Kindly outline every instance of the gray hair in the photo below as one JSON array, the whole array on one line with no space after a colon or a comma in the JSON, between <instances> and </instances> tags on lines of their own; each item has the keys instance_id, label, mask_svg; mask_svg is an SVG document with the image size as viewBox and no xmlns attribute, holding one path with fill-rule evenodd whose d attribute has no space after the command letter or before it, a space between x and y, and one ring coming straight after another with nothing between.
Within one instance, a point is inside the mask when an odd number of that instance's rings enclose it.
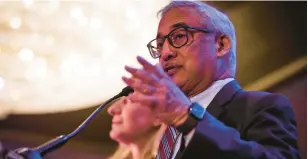
<instances>
[{"instance_id":1,"label":"gray hair","mask_svg":"<svg viewBox=\"0 0 308 159\"><path fill-rule=\"evenodd\" d=\"M227 35L230 38L231 42L231 47L230 51L229 62L231 67L231 71L235 74L236 66L236 39L235 30L233 25L228 16L221 12L215 8L209 5L204 2L192 1L171 1L170 3L160 10L158 11L157 15L159 15L162 17L169 11L174 8L186 7L190 7L196 9L197 12L201 17L200 21L204 26L220 35L223 34Z\"/></svg>"}]
</instances>

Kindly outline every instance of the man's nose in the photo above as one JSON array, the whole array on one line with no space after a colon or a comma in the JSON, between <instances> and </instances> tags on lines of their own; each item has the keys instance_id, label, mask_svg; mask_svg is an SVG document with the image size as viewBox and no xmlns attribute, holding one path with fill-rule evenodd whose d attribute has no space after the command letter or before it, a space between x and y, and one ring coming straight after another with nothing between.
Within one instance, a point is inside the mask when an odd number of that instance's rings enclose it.
<instances>
[{"instance_id":1,"label":"man's nose","mask_svg":"<svg viewBox=\"0 0 308 159\"><path fill-rule=\"evenodd\" d=\"M165 40L160 53L160 60L167 61L171 59L176 57L176 53L174 48L173 47L169 42L167 39Z\"/></svg>"}]
</instances>

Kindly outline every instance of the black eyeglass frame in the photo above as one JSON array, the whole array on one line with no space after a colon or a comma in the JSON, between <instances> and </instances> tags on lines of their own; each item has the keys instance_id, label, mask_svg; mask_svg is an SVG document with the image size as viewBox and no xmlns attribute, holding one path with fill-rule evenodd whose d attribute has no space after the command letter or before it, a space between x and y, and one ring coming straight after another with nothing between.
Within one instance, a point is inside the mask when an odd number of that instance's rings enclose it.
<instances>
[{"instance_id":1,"label":"black eyeglass frame","mask_svg":"<svg viewBox=\"0 0 308 159\"><path fill-rule=\"evenodd\" d=\"M183 28L185 30L186 36L187 37L188 37L188 33L189 33L188 29L193 29L199 31L201 31L207 33L211 33L212 31L208 29L197 27L185 25L182 25L170 31L167 35L157 38L154 39L150 41L147 45L147 47L152 57L155 59L160 57L160 53L156 52L154 52L153 53L152 48L156 48L150 44L152 43L152 42L158 39L162 39L164 44L166 39L167 39L170 45L175 48L180 48L184 46L188 43L188 38L186 38L186 42L179 46L174 46L174 45L171 39L170 35L174 34L172 33L179 29Z\"/></svg>"}]
</instances>

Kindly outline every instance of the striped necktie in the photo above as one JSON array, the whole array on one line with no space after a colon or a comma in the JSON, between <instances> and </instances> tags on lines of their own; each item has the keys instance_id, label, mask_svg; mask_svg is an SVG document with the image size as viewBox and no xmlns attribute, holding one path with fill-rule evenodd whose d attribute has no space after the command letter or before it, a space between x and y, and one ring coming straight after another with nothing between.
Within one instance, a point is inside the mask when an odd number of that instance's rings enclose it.
<instances>
[{"instance_id":1,"label":"striped necktie","mask_svg":"<svg viewBox=\"0 0 308 159\"><path fill-rule=\"evenodd\" d=\"M177 130L173 127L172 126L168 126L164 134L163 134L161 142L160 141L158 152L156 156L156 159L168 159L170 158L172 154L171 154L173 149L174 149L176 139L179 134Z\"/></svg>"}]
</instances>

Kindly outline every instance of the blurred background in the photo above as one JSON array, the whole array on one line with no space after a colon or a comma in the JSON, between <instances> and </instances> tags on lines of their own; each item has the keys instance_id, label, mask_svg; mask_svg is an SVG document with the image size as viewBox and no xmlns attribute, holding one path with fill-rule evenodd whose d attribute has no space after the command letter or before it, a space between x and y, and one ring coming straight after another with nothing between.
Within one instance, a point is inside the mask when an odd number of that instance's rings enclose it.
<instances>
[{"instance_id":1,"label":"blurred background","mask_svg":"<svg viewBox=\"0 0 308 159\"><path fill-rule=\"evenodd\" d=\"M159 20L156 16L156 12L168 2L168 0L147 1L143 0L110 1L104 0L75 1L45 0L38 1L32 0L0 0L0 141L7 147L11 149L22 147L35 147L61 134L68 134L73 130L84 120L103 102L119 92L125 86L120 77L127 74L124 71L124 64L138 66L135 58L139 54L154 63L150 56L146 47L147 43L156 36L156 31ZM247 90L259 90L285 94L290 99L296 116L302 158L306 158L307 108L307 1L289 2L246 2L208 2L227 14L235 25L237 37L237 78L242 87ZM111 118L104 110L80 134L59 150L49 154L44 158L51 159L64 159L103 158L113 152L116 147L115 143L109 139L109 134Z\"/></svg>"}]
</instances>

